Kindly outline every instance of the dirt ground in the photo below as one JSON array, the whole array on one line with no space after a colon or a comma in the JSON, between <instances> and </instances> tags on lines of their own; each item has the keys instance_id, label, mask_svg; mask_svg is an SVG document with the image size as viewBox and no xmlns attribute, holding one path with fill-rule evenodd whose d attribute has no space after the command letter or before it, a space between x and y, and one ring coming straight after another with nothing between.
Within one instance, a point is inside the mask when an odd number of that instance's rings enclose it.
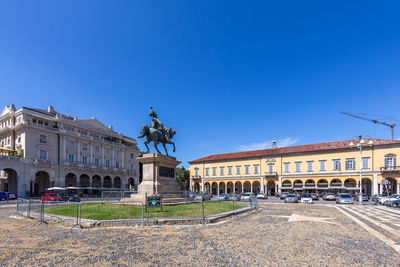
<instances>
[{"instance_id":1,"label":"dirt ground","mask_svg":"<svg viewBox=\"0 0 400 267\"><path fill-rule=\"evenodd\" d=\"M289 204L262 204L262 210L252 215L232 218L211 225L135 227L101 228L78 230L66 227L42 224L34 224L33 220L10 218L14 210L10 208L0 208L0 266L27 265L42 265L46 266L61 265L98 265L179 266L227 266L363 266L372 266L383 265L400 266L400 255L382 242L361 228L338 210L329 206Z\"/></svg>"}]
</instances>

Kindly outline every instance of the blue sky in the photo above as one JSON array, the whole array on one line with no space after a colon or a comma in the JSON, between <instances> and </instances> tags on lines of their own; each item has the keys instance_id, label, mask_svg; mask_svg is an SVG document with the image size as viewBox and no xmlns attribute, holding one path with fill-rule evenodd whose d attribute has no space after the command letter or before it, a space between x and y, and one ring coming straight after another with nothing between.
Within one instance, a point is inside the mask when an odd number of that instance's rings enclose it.
<instances>
[{"instance_id":1,"label":"blue sky","mask_svg":"<svg viewBox=\"0 0 400 267\"><path fill-rule=\"evenodd\" d=\"M114 1L71 0L65 1L0 1L0 104L44 108L51 104L60 112L83 118L96 117L107 125L113 124L115 130L132 137L138 137L141 125L150 123L148 113L150 106L154 107L163 123L175 129L176 157L187 165L187 161L212 154L268 147L276 139L279 146L349 139L361 134L378 138L390 138L390 128L341 115L340 111L359 113L378 119L400 118L399 100L400 96L400 21L398 1L130 1L126 0ZM395 137L399 139L399 132L396 128ZM139 139L139 148L145 148Z\"/></svg>"}]
</instances>

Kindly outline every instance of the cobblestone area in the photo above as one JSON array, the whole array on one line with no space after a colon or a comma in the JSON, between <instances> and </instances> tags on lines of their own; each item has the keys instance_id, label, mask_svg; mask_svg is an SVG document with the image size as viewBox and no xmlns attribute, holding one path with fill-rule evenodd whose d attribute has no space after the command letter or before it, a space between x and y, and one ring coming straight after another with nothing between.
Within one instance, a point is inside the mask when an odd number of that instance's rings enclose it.
<instances>
[{"instance_id":1,"label":"cobblestone area","mask_svg":"<svg viewBox=\"0 0 400 267\"><path fill-rule=\"evenodd\" d=\"M65 227L34 224L31 220L20 220L7 217L13 210L0 208L0 237L2 244L0 248L0 265L106 265L147 265L162 266L171 265L186 266L190 265L199 266L227 265L240 266L362 266L371 266L384 265L399 266L400 255L392 249L360 227L336 208L324 205L277 204L263 203L261 212L252 215L234 218L213 225L201 226L175 226L120 228L102 228L76 231Z\"/></svg>"}]
</instances>

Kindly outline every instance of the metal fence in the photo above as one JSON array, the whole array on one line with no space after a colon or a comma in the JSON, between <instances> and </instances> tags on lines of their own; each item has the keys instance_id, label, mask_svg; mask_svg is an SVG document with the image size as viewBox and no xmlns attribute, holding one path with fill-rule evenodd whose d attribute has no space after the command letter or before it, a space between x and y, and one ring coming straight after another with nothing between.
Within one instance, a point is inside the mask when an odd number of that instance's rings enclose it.
<instances>
[{"instance_id":1,"label":"metal fence","mask_svg":"<svg viewBox=\"0 0 400 267\"><path fill-rule=\"evenodd\" d=\"M74 202L52 201L45 202L35 199L17 199L17 205L16 212L21 215L32 218L36 218L41 222L46 222L55 221L66 222L78 227L88 226L126 224L147 225L155 224L174 223L180 222L185 223L204 223L211 222L225 216L234 215L244 212L251 212L258 208L258 203L257 198L251 198L249 202L235 201L196 200L185 198L184 200L170 201L162 201L156 205L152 205L152 203L136 201L111 200Z\"/></svg>"}]
</instances>

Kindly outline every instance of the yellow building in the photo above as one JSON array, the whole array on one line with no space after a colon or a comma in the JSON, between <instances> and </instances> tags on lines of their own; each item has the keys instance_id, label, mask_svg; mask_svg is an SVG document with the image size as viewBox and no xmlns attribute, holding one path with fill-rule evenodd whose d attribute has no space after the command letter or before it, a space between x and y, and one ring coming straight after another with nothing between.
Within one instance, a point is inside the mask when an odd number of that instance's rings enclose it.
<instances>
[{"instance_id":1,"label":"yellow building","mask_svg":"<svg viewBox=\"0 0 400 267\"><path fill-rule=\"evenodd\" d=\"M360 172L362 177L362 191L370 195L381 193L400 193L400 167L396 165L396 159L400 152L400 140L369 139L351 140L304 145L212 155L195 160L190 162L190 183L192 191L200 191L214 194L225 193L262 192L272 195L276 193L297 191L310 192L359 192ZM381 183L383 179L389 180L387 187Z\"/></svg>"}]
</instances>

